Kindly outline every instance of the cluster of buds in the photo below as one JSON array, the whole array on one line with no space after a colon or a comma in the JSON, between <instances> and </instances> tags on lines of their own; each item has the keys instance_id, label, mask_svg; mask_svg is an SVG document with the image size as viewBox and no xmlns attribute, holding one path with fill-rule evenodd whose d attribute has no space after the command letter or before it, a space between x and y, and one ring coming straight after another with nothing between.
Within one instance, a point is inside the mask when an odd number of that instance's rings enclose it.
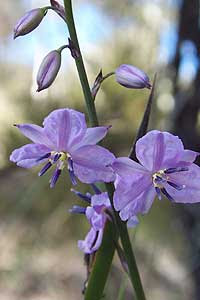
<instances>
[{"instance_id":1,"label":"cluster of buds","mask_svg":"<svg viewBox=\"0 0 200 300\"><path fill-rule=\"evenodd\" d=\"M60 68L61 64L61 53L64 48L69 48L71 55L74 59L78 59L80 56L80 51L77 45L70 39L68 39L68 45L65 45L56 50L52 51L46 55L41 64L37 76L37 84L38 86L37 91L39 92L50 87L56 78ZM131 65L123 64L114 71L110 73L103 77L102 72L98 75L91 90L92 95L94 99L100 87L102 82L111 75L115 74L116 80L119 84L127 88L135 89L139 89L146 88L150 89L151 87L150 81L146 73L136 67ZM50 0L51 6L40 8L33 9L25 14L17 23L14 29L14 39L20 36L26 35L31 32L38 27L41 22L49 9L53 10L66 22L65 10L64 7L54 0Z\"/></svg>"},{"instance_id":2,"label":"cluster of buds","mask_svg":"<svg viewBox=\"0 0 200 300\"><path fill-rule=\"evenodd\" d=\"M73 42L68 38L68 45L63 46L58 49L52 51L46 55L41 64L37 76L37 84L38 86L37 91L39 92L43 90L48 88L54 81L60 69L61 63L61 54L64 48L69 48L70 51L73 58L75 59L79 58L79 51ZM44 17L47 13L48 9L52 9L62 17L66 22L64 7L60 5L57 1L52 0L51 3L52 6L34 9L28 12L19 20L14 28L14 39L18 38L17 37L25 35L31 32L39 26Z\"/></svg>"}]
</instances>

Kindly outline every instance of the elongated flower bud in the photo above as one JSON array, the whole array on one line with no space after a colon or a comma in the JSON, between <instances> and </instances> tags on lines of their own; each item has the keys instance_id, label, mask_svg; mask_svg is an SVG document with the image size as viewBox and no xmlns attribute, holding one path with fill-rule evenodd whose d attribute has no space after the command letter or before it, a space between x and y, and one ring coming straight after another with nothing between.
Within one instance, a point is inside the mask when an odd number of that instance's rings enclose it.
<instances>
[{"instance_id":1,"label":"elongated flower bud","mask_svg":"<svg viewBox=\"0 0 200 300\"><path fill-rule=\"evenodd\" d=\"M42 8L36 8L26 13L18 22L15 26L14 29L14 39L18 37L18 36L22 36L27 34L34 30L41 22L46 13L46 9Z\"/></svg>"},{"instance_id":2,"label":"elongated flower bud","mask_svg":"<svg viewBox=\"0 0 200 300\"><path fill-rule=\"evenodd\" d=\"M38 92L47 88L52 84L56 77L60 68L61 62L61 52L56 50L54 50L47 54L47 55L43 60L40 66L37 76L37 80L38 88L37 90Z\"/></svg>"},{"instance_id":3,"label":"elongated flower bud","mask_svg":"<svg viewBox=\"0 0 200 300\"><path fill-rule=\"evenodd\" d=\"M116 69L115 73L116 77L116 81L123 86L128 88L137 89L147 88L150 89L151 87L150 81L146 73L136 67L135 67L131 65L123 64Z\"/></svg>"}]
</instances>

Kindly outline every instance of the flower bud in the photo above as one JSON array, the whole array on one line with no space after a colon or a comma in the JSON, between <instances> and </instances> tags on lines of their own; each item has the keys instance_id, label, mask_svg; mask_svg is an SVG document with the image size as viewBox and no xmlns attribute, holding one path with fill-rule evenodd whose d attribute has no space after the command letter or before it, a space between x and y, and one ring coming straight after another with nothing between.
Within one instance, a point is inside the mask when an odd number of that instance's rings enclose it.
<instances>
[{"instance_id":1,"label":"flower bud","mask_svg":"<svg viewBox=\"0 0 200 300\"><path fill-rule=\"evenodd\" d=\"M60 17L66 22L66 19L65 8L55 0L50 0L51 5Z\"/></svg>"},{"instance_id":2,"label":"flower bud","mask_svg":"<svg viewBox=\"0 0 200 300\"><path fill-rule=\"evenodd\" d=\"M116 69L115 73L116 77L116 81L123 86L128 88L139 89L146 88L150 89L151 87L150 81L146 73L136 67L131 65L123 64Z\"/></svg>"},{"instance_id":3,"label":"flower bud","mask_svg":"<svg viewBox=\"0 0 200 300\"><path fill-rule=\"evenodd\" d=\"M41 22L46 13L46 9L38 8L36 8L26 13L18 22L15 26L14 29L14 39L18 37L18 36L22 36L27 34L35 29Z\"/></svg>"},{"instance_id":4,"label":"flower bud","mask_svg":"<svg viewBox=\"0 0 200 300\"><path fill-rule=\"evenodd\" d=\"M47 88L52 84L55 79L60 68L61 62L61 51L55 50L54 50L47 54L47 55L43 60L40 66L37 76L37 80L38 88L37 90L38 92Z\"/></svg>"}]
</instances>

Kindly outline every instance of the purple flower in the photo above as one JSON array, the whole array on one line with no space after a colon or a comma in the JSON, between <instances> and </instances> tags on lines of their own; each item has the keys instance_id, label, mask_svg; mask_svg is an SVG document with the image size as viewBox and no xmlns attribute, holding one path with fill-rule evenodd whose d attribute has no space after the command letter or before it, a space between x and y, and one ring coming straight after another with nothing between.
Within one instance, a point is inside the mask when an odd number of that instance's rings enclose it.
<instances>
[{"instance_id":1,"label":"purple flower","mask_svg":"<svg viewBox=\"0 0 200 300\"><path fill-rule=\"evenodd\" d=\"M146 73L134 66L126 64L122 64L116 69L115 73L116 77L116 81L121 85L128 88L139 89L146 88L150 89L151 87L150 81Z\"/></svg>"},{"instance_id":2,"label":"purple flower","mask_svg":"<svg viewBox=\"0 0 200 300\"><path fill-rule=\"evenodd\" d=\"M41 64L37 75L37 81L38 87L37 91L39 92L47 88L52 84L56 77L60 68L61 64L61 51L57 50L54 50L52 51L46 55Z\"/></svg>"},{"instance_id":3,"label":"purple flower","mask_svg":"<svg viewBox=\"0 0 200 300\"><path fill-rule=\"evenodd\" d=\"M102 193L101 192L92 196L92 195L88 194L84 195L79 192L72 190L74 192L80 197L88 202L90 202L90 206L87 206L87 208L85 208L78 206L74 206L70 211L74 213L78 213L85 214L91 226L91 227L88 233L85 238L85 240L79 240L78 242L78 246L80 250L87 254L91 254L93 252L97 251L101 244L103 235L104 227L108 216L107 212L110 208L111 210L110 201L106 192ZM84 199L85 196L88 200Z\"/></svg>"},{"instance_id":4,"label":"purple flower","mask_svg":"<svg viewBox=\"0 0 200 300\"><path fill-rule=\"evenodd\" d=\"M18 36L22 36L27 34L34 30L41 22L46 13L47 10L44 8L36 8L26 13L18 22L15 26L14 29L14 39L18 37Z\"/></svg>"},{"instance_id":5,"label":"purple flower","mask_svg":"<svg viewBox=\"0 0 200 300\"><path fill-rule=\"evenodd\" d=\"M115 158L113 154L103 147L96 145L107 133L109 127L99 127L87 128L84 114L72 109L59 109L50 113L48 117L44 118L43 127L32 124L26 124L16 125L23 134L34 142L13 151L9 159L21 167L29 168L42 163L46 163L38 175L41 176L53 165L57 165L50 182L50 186L53 188L62 170L67 166L73 184L76 184L76 175L83 183L92 183L96 181L100 181L109 182L114 180L115 176L110 166L113 162Z\"/></svg>"},{"instance_id":6,"label":"purple flower","mask_svg":"<svg viewBox=\"0 0 200 300\"><path fill-rule=\"evenodd\" d=\"M113 168L118 175L115 183L116 189L114 196L114 205L116 210L120 212L120 216L123 221L128 220L130 224L138 213L148 213L156 194L160 200L164 194L171 202L192 203L200 202L200 169L197 165L193 163L199 153L189 150L185 150L181 140L177 137L167 132L162 132L155 130L148 133L136 142L136 155L139 163L125 157L118 158L113 164Z\"/></svg>"}]
</instances>

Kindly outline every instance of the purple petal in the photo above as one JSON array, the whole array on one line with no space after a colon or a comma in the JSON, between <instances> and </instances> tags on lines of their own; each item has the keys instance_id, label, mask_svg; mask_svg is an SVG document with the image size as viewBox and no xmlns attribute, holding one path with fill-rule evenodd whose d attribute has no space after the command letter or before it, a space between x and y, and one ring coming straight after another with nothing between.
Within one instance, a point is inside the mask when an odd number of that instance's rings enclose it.
<instances>
[{"instance_id":1,"label":"purple petal","mask_svg":"<svg viewBox=\"0 0 200 300\"><path fill-rule=\"evenodd\" d=\"M18 166L26 168L30 168L43 162L47 160L48 159L40 160L38 159L40 158L51 151L49 148L43 145L39 144L28 144L26 145L13 151L10 157L10 160L16 163L17 163Z\"/></svg>"},{"instance_id":2,"label":"purple petal","mask_svg":"<svg viewBox=\"0 0 200 300\"><path fill-rule=\"evenodd\" d=\"M184 150L183 145L181 141L178 137L171 134L167 132L162 132L155 130L149 132L144 136L137 141L136 146L136 155L138 159L143 166L150 171L156 171L174 166L175 164L179 162L181 157ZM163 142L162 139L160 133L163 135ZM159 167L159 168L154 170L154 167Z\"/></svg>"},{"instance_id":3,"label":"purple petal","mask_svg":"<svg viewBox=\"0 0 200 300\"><path fill-rule=\"evenodd\" d=\"M121 209L119 215L121 219L121 220L125 221L136 215L140 213L142 213L142 208L144 199L143 196L144 192L137 197L138 198L133 199L133 201L129 202L126 206Z\"/></svg>"},{"instance_id":4,"label":"purple petal","mask_svg":"<svg viewBox=\"0 0 200 300\"><path fill-rule=\"evenodd\" d=\"M156 194L155 189L154 190L153 186L150 186L142 193L137 197L136 197L124 207L120 211L120 218L124 221L132 219L135 216L139 214L144 214L148 212L151 207Z\"/></svg>"},{"instance_id":5,"label":"purple petal","mask_svg":"<svg viewBox=\"0 0 200 300\"><path fill-rule=\"evenodd\" d=\"M137 216L134 216L130 218L127 223L127 227L129 228L137 226L139 224L139 220L138 220Z\"/></svg>"},{"instance_id":6,"label":"purple petal","mask_svg":"<svg viewBox=\"0 0 200 300\"><path fill-rule=\"evenodd\" d=\"M51 142L47 137L44 132L44 129L41 127L37 125L33 124L18 124L14 125L22 132L22 134L34 142L34 143L46 145L46 146L51 148L52 146Z\"/></svg>"},{"instance_id":7,"label":"purple petal","mask_svg":"<svg viewBox=\"0 0 200 300\"><path fill-rule=\"evenodd\" d=\"M192 162L190 163L194 162L197 156L200 155L200 153L190 150L184 150L184 152L182 152L180 159L180 161Z\"/></svg>"},{"instance_id":8,"label":"purple petal","mask_svg":"<svg viewBox=\"0 0 200 300\"><path fill-rule=\"evenodd\" d=\"M88 128L86 131L85 135L79 145L74 145L73 150L74 150L83 146L88 145L94 145L98 143L98 142L104 138L108 131L110 127L111 126L106 127L98 127Z\"/></svg>"},{"instance_id":9,"label":"purple petal","mask_svg":"<svg viewBox=\"0 0 200 300\"><path fill-rule=\"evenodd\" d=\"M59 109L50 113L48 117L46 117L43 123L45 132L48 137L53 143L55 146L57 151L66 151L68 152L73 145L79 143L82 139L85 134L86 130L86 125L85 118L84 114L71 109Z\"/></svg>"},{"instance_id":10,"label":"purple petal","mask_svg":"<svg viewBox=\"0 0 200 300\"><path fill-rule=\"evenodd\" d=\"M97 207L101 207L103 206L107 208L110 208L111 206L109 198L107 192L103 192L105 193L97 194L93 195L91 199L91 204L92 206L95 210L99 208Z\"/></svg>"},{"instance_id":11,"label":"purple petal","mask_svg":"<svg viewBox=\"0 0 200 300\"><path fill-rule=\"evenodd\" d=\"M119 175L125 179L129 180L130 179L138 175L140 176L141 173L147 173L146 169L138 163L132 160L127 157L119 157L121 158L117 158L112 165L113 170Z\"/></svg>"},{"instance_id":12,"label":"purple petal","mask_svg":"<svg viewBox=\"0 0 200 300\"><path fill-rule=\"evenodd\" d=\"M113 154L106 149L100 146L96 145L91 145L89 146L84 146L76 150L72 155L72 159L74 163L74 170L75 174L79 179L81 181L85 183L93 183L97 181L109 182L114 181L115 177L114 173L111 167L109 167L113 162L115 158Z\"/></svg>"},{"instance_id":13,"label":"purple petal","mask_svg":"<svg viewBox=\"0 0 200 300\"><path fill-rule=\"evenodd\" d=\"M185 186L182 190L177 190L169 185L166 185L165 188L170 196L174 199L175 202L188 203L195 203L200 202L200 167L194 164L193 164L189 166L189 170L186 172L182 172L178 173L170 174L170 180L174 182L178 185Z\"/></svg>"},{"instance_id":14,"label":"purple petal","mask_svg":"<svg viewBox=\"0 0 200 300\"><path fill-rule=\"evenodd\" d=\"M128 182L123 180L119 180L115 191L113 200L114 202L114 206L117 211L121 210L129 204L133 202L134 203L138 197L142 195L145 191L147 191L152 184L150 176L142 175L139 178L135 179L135 181L128 184Z\"/></svg>"},{"instance_id":15,"label":"purple petal","mask_svg":"<svg viewBox=\"0 0 200 300\"><path fill-rule=\"evenodd\" d=\"M106 219L106 218L105 214L100 214L95 211L93 207L87 207L86 211L86 215L91 225L96 231L104 228L105 223Z\"/></svg>"},{"instance_id":16,"label":"purple petal","mask_svg":"<svg viewBox=\"0 0 200 300\"><path fill-rule=\"evenodd\" d=\"M91 254L92 253L97 250L100 246L102 241L103 234L103 230L97 231L95 231L92 227L86 236L85 240L80 240L78 241L78 245L79 249L85 253Z\"/></svg>"},{"instance_id":17,"label":"purple petal","mask_svg":"<svg viewBox=\"0 0 200 300\"><path fill-rule=\"evenodd\" d=\"M141 210L143 211L140 213L144 214L148 213L148 212L150 209L156 196L156 191L152 184L145 192L143 195L143 205Z\"/></svg>"}]
</instances>

